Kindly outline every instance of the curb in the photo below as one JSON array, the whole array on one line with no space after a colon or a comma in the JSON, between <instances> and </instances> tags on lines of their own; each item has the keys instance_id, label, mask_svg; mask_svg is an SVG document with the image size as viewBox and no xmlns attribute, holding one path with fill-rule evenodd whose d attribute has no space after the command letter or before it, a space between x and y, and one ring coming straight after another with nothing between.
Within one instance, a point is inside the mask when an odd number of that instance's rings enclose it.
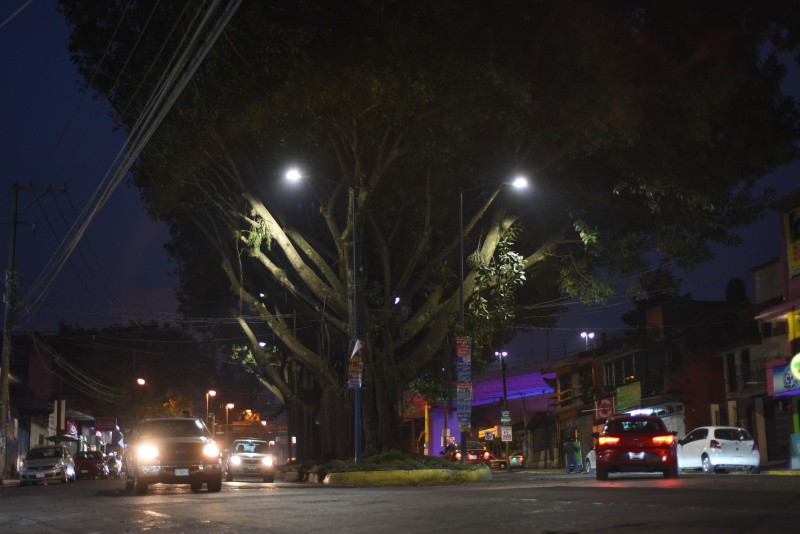
<instances>
[{"instance_id":1,"label":"curb","mask_svg":"<svg viewBox=\"0 0 800 534\"><path fill-rule=\"evenodd\" d=\"M483 469L471 471L432 469L417 470L360 471L329 473L322 482L328 486L341 487L399 486L438 485L487 481L492 479L492 475L489 469Z\"/></svg>"}]
</instances>

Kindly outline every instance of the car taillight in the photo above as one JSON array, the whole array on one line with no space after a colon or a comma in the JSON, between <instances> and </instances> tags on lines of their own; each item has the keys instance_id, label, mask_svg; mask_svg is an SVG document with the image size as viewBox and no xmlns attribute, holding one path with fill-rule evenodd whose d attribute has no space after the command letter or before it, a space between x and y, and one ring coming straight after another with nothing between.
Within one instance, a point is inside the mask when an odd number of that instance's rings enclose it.
<instances>
[{"instance_id":1,"label":"car taillight","mask_svg":"<svg viewBox=\"0 0 800 534\"><path fill-rule=\"evenodd\" d=\"M716 440L712 439L711 441L710 439L709 447L713 449L721 449L721 444Z\"/></svg>"},{"instance_id":2,"label":"car taillight","mask_svg":"<svg viewBox=\"0 0 800 534\"><path fill-rule=\"evenodd\" d=\"M671 435L655 436L651 439L655 445L671 445L674 441L674 435L669 434Z\"/></svg>"},{"instance_id":3,"label":"car taillight","mask_svg":"<svg viewBox=\"0 0 800 534\"><path fill-rule=\"evenodd\" d=\"M461 460L462 456L460 452L456 452L455 454L455 458L458 460Z\"/></svg>"},{"instance_id":4,"label":"car taillight","mask_svg":"<svg viewBox=\"0 0 800 534\"><path fill-rule=\"evenodd\" d=\"M488 451L486 452L485 452L483 456L484 456L484 460L488 460L490 455Z\"/></svg>"},{"instance_id":5,"label":"car taillight","mask_svg":"<svg viewBox=\"0 0 800 534\"><path fill-rule=\"evenodd\" d=\"M613 445L617 444L620 440L620 438L615 436L600 436L598 439L598 444L601 445Z\"/></svg>"}]
</instances>

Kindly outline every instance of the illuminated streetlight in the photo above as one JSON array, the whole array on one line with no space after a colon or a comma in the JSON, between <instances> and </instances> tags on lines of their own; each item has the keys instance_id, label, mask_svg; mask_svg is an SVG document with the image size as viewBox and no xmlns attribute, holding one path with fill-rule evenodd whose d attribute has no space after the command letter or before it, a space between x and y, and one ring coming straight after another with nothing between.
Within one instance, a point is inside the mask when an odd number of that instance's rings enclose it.
<instances>
[{"instance_id":1,"label":"illuminated streetlight","mask_svg":"<svg viewBox=\"0 0 800 534\"><path fill-rule=\"evenodd\" d=\"M225 428L226 444L228 440L229 426L228 428L229 422L229 410L234 408L234 404L233 403L229 403L225 405L226 411L226 430Z\"/></svg>"},{"instance_id":2,"label":"illuminated streetlight","mask_svg":"<svg viewBox=\"0 0 800 534\"><path fill-rule=\"evenodd\" d=\"M143 378L138 378L137 377L136 382L139 386L143 386L146 384L146 380Z\"/></svg>"},{"instance_id":3,"label":"illuminated streetlight","mask_svg":"<svg viewBox=\"0 0 800 534\"><path fill-rule=\"evenodd\" d=\"M350 215L352 227L351 237L352 241L352 269L353 273L352 312L351 346L359 347L358 328L358 300L357 261L356 202L355 187L348 187L350 208ZM354 446L355 450L354 459L356 464L361 463L361 447L362 435L361 422L362 418L361 411L361 386L351 384L349 388L354 389ZM303 179L303 175L297 168L290 168L286 173L285 177L289 182L296 183ZM289 458L293 457L290 451Z\"/></svg>"},{"instance_id":4,"label":"illuminated streetlight","mask_svg":"<svg viewBox=\"0 0 800 534\"><path fill-rule=\"evenodd\" d=\"M585 350L588 350L589 340L593 339L596 333L592 332L587 332L583 331L585 332L581 332L580 336L584 339L585 343Z\"/></svg>"},{"instance_id":5,"label":"illuminated streetlight","mask_svg":"<svg viewBox=\"0 0 800 534\"><path fill-rule=\"evenodd\" d=\"M459 190L459 229L460 235L459 272L459 283L460 281L459 294L460 312L459 316L462 335L464 334L465 319L464 316L464 261L465 254L464 249L464 232L463 207L464 189ZM528 179L522 176L516 176L510 185L516 189L525 189L528 185ZM460 450L465 451L467 447L467 433L462 430ZM467 189L467 191L487 186L491 184L486 184ZM462 455L462 463L466 463L467 460L466 455ZM489 201L491 201L499 192L499 188ZM471 356L471 340L470 342L470 358ZM470 406L470 420L471 418L471 404Z\"/></svg>"},{"instance_id":6,"label":"illuminated streetlight","mask_svg":"<svg viewBox=\"0 0 800 534\"><path fill-rule=\"evenodd\" d=\"M209 397L213 397L217 395L215 390L208 390L205 396L206 396L206 421L208 424L209 420Z\"/></svg>"}]
</instances>

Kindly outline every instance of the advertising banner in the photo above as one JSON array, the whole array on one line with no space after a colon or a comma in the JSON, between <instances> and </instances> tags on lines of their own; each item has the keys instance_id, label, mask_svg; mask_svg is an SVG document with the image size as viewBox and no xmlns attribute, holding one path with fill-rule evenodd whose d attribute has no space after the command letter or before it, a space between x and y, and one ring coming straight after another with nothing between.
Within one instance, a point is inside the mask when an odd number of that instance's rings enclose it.
<instances>
[{"instance_id":1,"label":"advertising banner","mask_svg":"<svg viewBox=\"0 0 800 534\"><path fill-rule=\"evenodd\" d=\"M616 409L621 412L630 408L641 406L641 382L635 382L617 388L616 399Z\"/></svg>"},{"instance_id":2,"label":"advertising banner","mask_svg":"<svg viewBox=\"0 0 800 534\"><path fill-rule=\"evenodd\" d=\"M767 368L767 384L768 394L772 396L790 396L800 394L800 380L796 379L791 370L791 366L788 364L779 365L771 368Z\"/></svg>"},{"instance_id":3,"label":"advertising banner","mask_svg":"<svg viewBox=\"0 0 800 534\"><path fill-rule=\"evenodd\" d=\"M348 385L349 389L360 389L362 386L362 379L364 363L361 350L364 346L364 342L358 339L355 344L349 360L348 375Z\"/></svg>"}]
</instances>

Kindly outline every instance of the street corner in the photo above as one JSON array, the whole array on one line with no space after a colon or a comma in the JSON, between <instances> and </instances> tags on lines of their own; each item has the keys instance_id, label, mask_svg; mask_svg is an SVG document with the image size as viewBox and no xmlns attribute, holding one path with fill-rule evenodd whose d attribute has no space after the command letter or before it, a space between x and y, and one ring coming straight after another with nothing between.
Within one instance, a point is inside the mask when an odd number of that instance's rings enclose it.
<instances>
[{"instance_id":1,"label":"street corner","mask_svg":"<svg viewBox=\"0 0 800 534\"><path fill-rule=\"evenodd\" d=\"M492 479L492 475L488 468L468 471L443 469L401 470L369 471L361 471L329 473L322 482L327 485L337 487L402 486L435 485L446 485L488 481Z\"/></svg>"}]
</instances>

